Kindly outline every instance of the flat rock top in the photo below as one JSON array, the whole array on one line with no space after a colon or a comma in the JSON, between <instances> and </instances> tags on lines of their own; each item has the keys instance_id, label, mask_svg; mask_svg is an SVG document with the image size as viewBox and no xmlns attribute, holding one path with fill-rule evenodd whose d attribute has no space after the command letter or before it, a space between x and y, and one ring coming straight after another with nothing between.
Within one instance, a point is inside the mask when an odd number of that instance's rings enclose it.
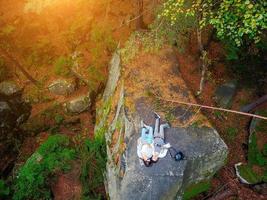
<instances>
[{"instance_id":1,"label":"flat rock top","mask_svg":"<svg viewBox=\"0 0 267 200\"><path fill-rule=\"evenodd\" d=\"M145 103L150 104L151 109L159 113L164 118L171 122L175 126L187 126L193 123L193 119L201 119L203 125L210 126L208 121L199 111L197 107L190 107L166 101L164 100L173 100L196 103L196 102L194 97L186 85L179 71L179 64L174 51L170 47L166 47L155 54L144 54L137 56L135 60L125 67L125 71L123 75L125 89L126 103L134 105L138 109L143 106L141 104L146 101L151 101Z\"/></svg>"},{"instance_id":2,"label":"flat rock top","mask_svg":"<svg viewBox=\"0 0 267 200\"><path fill-rule=\"evenodd\" d=\"M138 140L140 134L135 134L131 139L127 147L127 163L129 167L122 182L122 199L159 199L164 198L164 195L170 195L170 191L172 187L177 187L181 186L183 182L188 162L201 158L205 159L206 156L221 150L226 147L223 142L219 140L213 129L209 128L191 128L187 129L179 128L171 128L165 130L166 142L170 143L176 150L182 151L185 155L185 160L181 161L175 161L168 152L167 156L161 159L150 167L141 166L138 158L136 152L137 138Z\"/></svg>"}]
</instances>

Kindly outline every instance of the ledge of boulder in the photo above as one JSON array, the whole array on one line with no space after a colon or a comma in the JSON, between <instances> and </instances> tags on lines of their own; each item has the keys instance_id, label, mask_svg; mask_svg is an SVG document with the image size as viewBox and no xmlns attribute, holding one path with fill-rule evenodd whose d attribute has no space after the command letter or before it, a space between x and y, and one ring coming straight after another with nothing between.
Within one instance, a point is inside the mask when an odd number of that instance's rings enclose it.
<instances>
[{"instance_id":1,"label":"ledge of boulder","mask_svg":"<svg viewBox=\"0 0 267 200\"><path fill-rule=\"evenodd\" d=\"M166 47L156 54L140 54L130 63L123 67L123 72L121 72L121 64L117 52L110 64L110 70L108 84L104 93L105 94L97 109L95 132L96 135L105 132L105 136L107 145L107 154L108 158L106 176L106 190L110 199L152 199L182 199L184 192L189 187L200 182L210 180L213 175L224 165L228 154L228 148L217 132L210 124L206 117L197 109L174 104L167 102L161 99L175 99L188 102L194 102L196 101L183 80L179 71L174 51L170 47ZM177 162L172 159L169 154L151 167L141 166L136 151L136 146L137 140L140 136L141 120L152 126L155 124L154 111L160 114L162 121L167 121L171 123L172 128L166 130L166 141L171 143L171 145L185 154L186 158L185 160Z\"/></svg>"}]
</instances>

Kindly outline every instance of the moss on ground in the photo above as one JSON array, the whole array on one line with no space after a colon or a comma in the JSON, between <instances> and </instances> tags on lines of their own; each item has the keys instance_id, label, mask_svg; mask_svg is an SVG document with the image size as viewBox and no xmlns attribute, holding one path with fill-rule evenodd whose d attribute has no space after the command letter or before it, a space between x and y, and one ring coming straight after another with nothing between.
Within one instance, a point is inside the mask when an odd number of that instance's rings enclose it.
<instances>
[{"instance_id":1,"label":"moss on ground","mask_svg":"<svg viewBox=\"0 0 267 200\"><path fill-rule=\"evenodd\" d=\"M259 183L262 179L259 175L256 174L250 166L246 165L240 165L242 166L238 166L238 170L242 178L243 178L250 183L253 184Z\"/></svg>"},{"instance_id":2,"label":"moss on ground","mask_svg":"<svg viewBox=\"0 0 267 200\"><path fill-rule=\"evenodd\" d=\"M184 193L183 198L184 200L188 200L191 199L201 193L209 190L211 186L211 185L210 181L202 181L202 182L195 184L192 185L188 187Z\"/></svg>"}]
</instances>

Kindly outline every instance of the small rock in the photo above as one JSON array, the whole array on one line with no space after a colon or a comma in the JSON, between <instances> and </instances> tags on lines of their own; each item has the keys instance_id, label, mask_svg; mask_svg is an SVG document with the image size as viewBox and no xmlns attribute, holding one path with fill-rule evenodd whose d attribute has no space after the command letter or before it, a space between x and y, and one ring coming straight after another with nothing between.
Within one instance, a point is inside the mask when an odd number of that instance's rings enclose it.
<instances>
[{"instance_id":1,"label":"small rock","mask_svg":"<svg viewBox=\"0 0 267 200\"><path fill-rule=\"evenodd\" d=\"M6 95L6 96L10 96L22 90L13 82L9 81L3 81L5 82L1 82L0 85L0 93Z\"/></svg>"},{"instance_id":2,"label":"small rock","mask_svg":"<svg viewBox=\"0 0 267 200\"><path fill-rule=\"evenodd\" d=\"M83 112L88 109L91 104L89 95L83 95L85 96L81 96L66 103L64 105L66 111L72 113L76 113L78 114Z\"/></svg>"},{"instance_id":3,"label":"small rock","mask_svg":"<svg viewBox=\"0 0 267 200\"><path fill-rule=\"evenodd\" d=\"M59 79L54 81L48 86L49 91L54 94L57 95L62 95L64 96L69 95L75 91L75 83L72 81L63 79Z\"/></svg>"},{"instance_id":4,"label":"small rock","mask_svg":"<svg viewBox=\"0 0 267 200\"><path fill-rule=\"evenodd\" d=\"M237 89L237 82L235 81L230 81L218 87L215 92L215 100L217 104L221 107L226 108L230 108L232 103L232 101Z\"/></svg>"}]
</instances>

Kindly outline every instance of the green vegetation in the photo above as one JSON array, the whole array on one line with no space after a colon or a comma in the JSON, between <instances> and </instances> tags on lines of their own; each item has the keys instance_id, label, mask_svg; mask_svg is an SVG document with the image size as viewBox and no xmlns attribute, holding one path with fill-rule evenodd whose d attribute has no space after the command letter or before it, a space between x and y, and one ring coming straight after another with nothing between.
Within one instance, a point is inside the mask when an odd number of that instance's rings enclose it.
<instances>
[{"instance_id":1,"label":"green vegetation","mask_svg":"<svg viewBox=\"0 0 267 200\"><path fill-rule=\"evenodd\" d=\"M198 0L187 1L183 0L168 0L164 3L164 7L160 16L168 20L174 26L181 17L192 18L197 18L197 26L201 29L211 24L215 29L218 37L223 40L229 40L233 42L238 46L242 45L246 39L253 41L256 43L260 41L263 34L263 30L267 29L266 10L266 3L264 0L260 0L256 2L249 0L239 0L223 1L219 3L215 1L211 0L198 1Z\"/></svg>"},{"instance_id":2,"label":"green vegetation","mask_svg":"<svg viewBox=\"0 0 267 200\"><path fill-rule=\"evenodd\" d=\"M60 125L61 124L62 124L65 119L63 115L57 113L55 116L55 120L56 124Z\"/></svg>"},{"instance_id":3,"label":"green vegetation","mask_svg":"<svg viewBox=\"0 0 267 200\"><path fill-rule=\"evenodd\" d=\"M238 133L238 129L234 127L229 127L226 129L227 137L231 140L235 139Z\"/></svg>"},{"instance_id":4,"label":"green vegetation","mask_svg":"<svg viewBox=\"0 0 267 200\"><path fill-rule=\"evenodd\" d=\"M250 183L254 184L258 183L262 181L267 183L267 156L266 152L267 148L267 144L265 144L262 150L260 150L257 144L257 139L255 131L250 137L249 145L248 150L248 164L239 166L238 168L241 176ZM257 172L253 170L254 165L255 167L256 165L258 169L261 169L261 173L257 171Z\"/></svg>"},{"instance_id":5,"label":"green vegetation","mask_svg":"<svg viewBox=\"0 0 267 200\"><path fill-rule=\"evenodd\" d=\"M54 67L54 71L56 75L67 76L71 75L70 74L70 70L69 68L71 67L72 63L71 59L67 57L63 56L61 56L55 60L53 65Z\"/></svg>"},{"instance_id":6,"label":"green vegetation","mask_svg":"<svg viewBox=\"0 0 267 200\"><path fill-rule=\"evenodd\" d=\"M218 111L214 111L214 113L215 117L221 120L225 117L224 116L222 112Z\"/></svg>"},{"instance_id":7,"label":"green vegetation","mask_svg":"<svg viewBox=\"0 0 267 200\"><path fill-rule=\"evenodd\" d=\"M251 167L253 165L266 166L267 168L267 157L265 157L259 149L257 144L257 140L256 133L253 133L250 138L248 153L248 163Z\"/></svg>"},{"instance_id":8,"label":"green vegetation","mask_svg":"<svg viewBox=\"0 0 267 200\"><path fill-rule=\"evenodd\" d=\"M83 189L82 193L83 197L83 199L97 199L101 197L99 193L95 192L99 190L102 186L103 188L104 179L103 175L105 171L106 167L106 149L105 138L98 137L94 137L96 138L92 140L88 139L82 142L78 149L78 152L80 156L81 162L81 176L80 178L82 183Z\"/></svg>"},{"instance_id":9,"label":"green vegetation","mask_svg":"<svg viewBox=\"0 0 267 200\"><path fill-rule=\"evenodd\" d=\"M162 34L158 34L157 30L152 27L151 31L147 32L137 32L133 33L125 44L124 48L120 50L121 57L124 64L126 64L132 60L139 52L150 53L156 53L163 46L164 40L163 36Z\"/></svg>"},{"instance_id":10,"label":"green vegetation","mask_svg":"<svg viewBox=\"0 0 267 200\"><path fill-rule=\"evenodd\" d=\"M184 193L183 199L186 200L192 199L194 197L201 193L209 190L211 186L211 183L209 181L205 181L203 182L202 182L192 185L186 189L186 191Z\"/></svg>"},{"instance_id":11,"label":"green vegetation","mask_svg":"<svg viewBox=\"0 0 267 200\"><path fill-rule=\"evenodd\" d=\"M253 184L259 183L261 181L261 177L254 172L251 167L250 167L246 165L240 165L242 166L238 166L238 169L241 176L242 177L250 183Z\"/></svg>"},{"instance_id":12,"label":"green vegetation","mask_svg":"<svg viewBox=\"0 0 267 200\"><path fill-rule=\"evenodd\" d=\"M10 194L10 190L3 180L0 179L0 198L4 198L3 199L9 195Z\"/></svg>"},{"instance_id":13,"label":"green vegetation","mask_svg":"<svg viewBox=\"0 0 267 200\"><path fill-rule=\"evenodd\" d=\"M17 179L15 181L14 191L15 191L13 198L14 200L29 199L51 199L51 193L49 184L52 180L52 178L55 174L60 172L61 170L65 171L70 169L70 161L75 158L75 151L69 147L70 144L68 136L58 135L53 135L48 138L46 142L41 145L37 150L26 162L20 169L18 173Z\"/></svg>"}]
</instances>

